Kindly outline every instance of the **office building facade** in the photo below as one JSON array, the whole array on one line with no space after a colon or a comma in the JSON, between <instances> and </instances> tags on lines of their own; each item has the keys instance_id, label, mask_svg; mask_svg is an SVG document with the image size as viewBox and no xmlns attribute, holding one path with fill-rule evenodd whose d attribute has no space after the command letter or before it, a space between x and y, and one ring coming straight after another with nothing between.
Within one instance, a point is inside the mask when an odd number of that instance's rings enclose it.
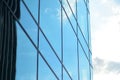
<instances>
[{"instance_id":1,"label":"office building facade","mask_svg":"<svg viewBox=\"0 0 120 80\"><path fill-rule=\"evenodd\" d=\"M90 17L89 4L89 0L21 0L21 16L20 20L16 23L17 27L17 51L16 72L16 80L92 80L92 57L90 35Z\"/></svg>"}]
</instances>

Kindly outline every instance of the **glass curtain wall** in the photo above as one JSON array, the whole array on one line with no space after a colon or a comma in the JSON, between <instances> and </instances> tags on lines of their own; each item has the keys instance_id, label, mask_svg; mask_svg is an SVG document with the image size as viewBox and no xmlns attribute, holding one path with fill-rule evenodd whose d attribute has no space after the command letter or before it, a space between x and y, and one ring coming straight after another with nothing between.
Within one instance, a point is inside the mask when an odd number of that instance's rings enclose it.
<instances>
[{"instance_id":1,"label":"glass curtain wall","mask_svg":"<svg viewBox=\"0 0 120 80\"><path fill-rule=\"evenodd\" d=\"M92 57L90 35L90 17L89 4L89 0L21 0L21 17L18 24L18 22L16 22L17 28L17 51L16 80L92 80ZM21 24L22 26L24 28L21 28Z\"/></svg>"}]
</instances>

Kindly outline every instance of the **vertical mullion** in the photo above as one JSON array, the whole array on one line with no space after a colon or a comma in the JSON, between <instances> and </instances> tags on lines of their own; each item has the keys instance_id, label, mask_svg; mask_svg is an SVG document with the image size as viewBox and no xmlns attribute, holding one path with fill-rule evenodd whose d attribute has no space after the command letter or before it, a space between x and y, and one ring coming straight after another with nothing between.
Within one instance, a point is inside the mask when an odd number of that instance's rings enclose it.
<instances>
[{"instance_id":1,"label":"vertical mullion","mask_svg":"<svg viewBox=\"0 0 120 80\"><path fill-rule=\"evenodd\" d=\"M39 76L39 52L37 50L37 67L36 76L36 80L40 79L39 78L38 74ZM40 0L38 0L38 25L40 25ZM39 29L38 27L37 36L37 46L39 50Z\"/></svg>"},{"instance_id":2,"label":"vertical mullion","mask_svg":"<svg viewBox=\"0 0 120 80\"><path fill-rule=\"evenodd\" d=\"M80 76L79 67L79 47L78 38L77 41L77 66L78 76L78 80L80 80ZM78 8L77 4L77 0L76 1L76 26L77 38L78 36L78 23L77 25L78 19L78 13L77 6Z\"/></svg>"},{"instance_id":3,"label":"vertical mullion","mask_svg":"<svg viewBox=\"0 0 120 80\"><path fill-rule=\"evenodd\" d=\"M90 40L89 33L90 33L89 30L89 25L88 16L89 14L88 5L86 1L86 8L87 14L86 12L87 16L86 14L87 18L87 31L88 35L87 33L88 37L88 44L90 50L90 45L89 38ZM89 64L89 74L90 80L91 80L91 68ZM89 49L88 51L89 59L90 61L89 62L91 63Z\"/></svg>"},{"instance_id":4,"label":"vertical mullion","mask_svg":"<svg viewBox=\"0 0 120 80\"><path fill-rule=\"evenodd\" d=\"M62 5L62 0L61 1L61 60L63 65L63 15L62 7L63 3ZM61 80L63 80L63 66L62 64L61 67Z\"/></svg>"}]
</instances>

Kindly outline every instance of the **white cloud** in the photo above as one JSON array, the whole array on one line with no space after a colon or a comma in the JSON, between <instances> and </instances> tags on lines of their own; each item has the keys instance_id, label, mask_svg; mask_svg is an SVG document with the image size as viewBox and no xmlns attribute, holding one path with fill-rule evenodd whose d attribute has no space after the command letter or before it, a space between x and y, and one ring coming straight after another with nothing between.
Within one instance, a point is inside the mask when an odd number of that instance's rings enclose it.
<instances>
[{"instance_id":1,"label":"white cloud","mask_svg":"<svg viewBox=\"0 0 120 80\"><path fill-rule=\"evenodd\" d=\"M120 62L120 57L119 59L120 55L120 5L116 4L115 0L93 0L90 2L91 22L91 28L92 44L93 62L96 57L97 57L103 60L103 63L104 65L100 67L99 66L98 64L94 65L95 66L98 68L94 68L99 72L94 72L94 75L93 80L119 80L120 74L111 73L110 71L112 71L111 67L109 66L112 66L113 68L113 65L108 65L109 62L116 62L116 63ZM108 69L111 69L109 72ZM116 68L114 67L115 69L117 69L117 66ZM95 62L92 63L95 64ZM108 73L105 72L108 71Z\"/></svg>"},{"instance_id":2,"label":"white cloud","mask_svg":"<svg viewBox=\"0 0 120 80\"><path fill-rule=\"evenodd\" d=\"M72 13L66 1L67 0L64 0L63 3L63 5L65 9L68 14L69 17L71 17ZM74 14L75 12L75 1L77 0L68 0L73 11ZM64 12L63 14L63 20L66 20L67 18Z\"/></svg>"},{"instance_id":3,"label":"white cloud","mask_svg":"<svg viewBox=\"0 0 120 80\"><path fill-rule=\"evenodd\" d=\"M94 67L94 75L93 73L94 77L93 75L93 80L115 80L113 79L118 80L119 80L120 74L120 67L119 69L120 65L120 62L106 61L102 59L98 58L94 58L96 59L93 59L94 65L93 63Z\"/></svg>"},{"instance_id":4,"label":"white cloud","mask_svg":"<svg viewBox=\"0 0 120 80\"><path fill-rule=\"evenodd\" d=\"M50 8L46 8L44 12L46 13L46 14L50 12L52 10Z\"/></svg>"},{"instance_id":5,"label":"white cloud","mask_svg":"<svg viewBox=\"0 0 120 80\"><path fill-rule=\"evenodd\" d=\"M72 15L72 13L66 0L63 0L63 5L65 10L66 10L68 17L71 17ZM76 2L75 1L77 0L68 0L73 11L74 14L76 10L75 7ZM58 14L57 15L59 20L60 20L61 14L61 9L59 7L58 12ZM66 21L67 19L67 17L63 9L63 20Z\"/></svg>"},{"instance_id":6,"label":"white cloud","mask_svg":"<svg viewBox=\"0 0 120 80\"><path fill-rule=\"evenodd\" d=\"M110 61L112 62L108 62L106 68L105 68L108 74L109 71L110 72L117 74L120 74L120 62L116 62Z\"/></svg>"},{"instance_id":7,"label":"white cloud","mask_svg":"<svg viewBox=\"0 0 120 80\"><path fill-rule=\"evenodd\" d=\"M95 12L95 11L94 9L93 13L91 9L91 14L93 14L91 18L91 22L93 23L91 23L92 33L91 31L92 35L92 47L94 56L93 57L99 56L101 58L108 59L106 60L111 60L120 61L119 56L120 58L120 48L119 50L120 44L120 17L119 13L118 15L114 15L120 11L114 7L120 8L120 7L117 6L113 4L113 6L108 7L104 10L108 10L107 9L109 10L109 8L112 8L111 11L108 12L112 12L110 14L112 13L112 15L109 15L109 13L107 13L109 16L104 15L103 12L104 11ZM110 2L107 3L106 1L106 4L104 3L106 5L112 5L112 3ZM98 14L97 16L93 16L94 14L94 12ZM99 5L99 6L104 4L100 3L102 4L98 3ZM112 11L114 11L115 9L116 13ZM96 10L97 11L99 8ZM94 5L93 7L95 7ZM103 6L102 8L104 8Z\"/></svg>"},{"instance_id":8,"label":"white cloud","mask_svg":"<svg viewBox=\"0 0 120 80\"><path fill-rule=\"evenodd\" d=\"M94 74L105 73L109 73L120 74L120 62L111 61L107 61L99 58L97 57L93 59L94 73Z\"/></svg>"},{"instance_id":9,"label":"white cloud","mask_svg":"<svg viewBox=\"0 0 120 80\"><path fill-rule=\"evenodd\" d=\"M113 16L107 19L109 19L106 23L102 24L101 22L101 26L104 27L100 30L98 30L93 34L94 36L94 40L92 40L92 45L93 53L95 53L93 57L99 56L101 58L108 60L116 61L120 61L120 56L119 52L120 54L120 48L119 50L120 46L120 25L119 23L120 19L120 15L118 16Z\"/></svg>"},{"instance_id":10,"label":"white cloud","mask_svg":"<svg viewBox=\"0 0 120 80\"><path fill-rule=\"evenodd\" d=\"M119 80L120 76L120 74L117 75L112 73L107 73L109 74L103 73L98 73L100 74L96 74L94 77L94 80Z\"/></svg>"},{"instance_id":11,"label":"white cloud","mask_svg":"<svg viewBox=\"0 0 120 80\"><path fill-rule=\"evenodd\" d=\"M104 67L105 63L104 60L101 59L96 57L96 58L93 59L93 63L94 71L95 74L100 73Z\"/></svg>"},{"instance_id":12,"label":"white cloud","mask_svg":"<svg viewBox=\"0 0 120 80\"><path fill-rule=\"evenodd\" d=\"M88 76L88 71L84 69L80 71L82 72L81 80L88 80L86 76Z\"/></svg>"}]
</instances>

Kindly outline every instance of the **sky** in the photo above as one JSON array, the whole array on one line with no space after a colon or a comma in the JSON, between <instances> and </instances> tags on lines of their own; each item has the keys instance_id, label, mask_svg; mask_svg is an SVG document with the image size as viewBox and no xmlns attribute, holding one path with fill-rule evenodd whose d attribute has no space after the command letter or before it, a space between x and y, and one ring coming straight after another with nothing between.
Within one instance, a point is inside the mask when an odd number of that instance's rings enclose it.
<instances>
[{"instance_id":1,"label":"sky","mask_svg":"<svg viewBox=\"0 0 120 80\"><path fill-rule=\"evenodd\" d=\"M90 0L90 8L91 26L91 42L92 46L93 60L94 71L93 76L93 80L119 80L120 76L120 0Z\"/></svg>"}]
</instances>

